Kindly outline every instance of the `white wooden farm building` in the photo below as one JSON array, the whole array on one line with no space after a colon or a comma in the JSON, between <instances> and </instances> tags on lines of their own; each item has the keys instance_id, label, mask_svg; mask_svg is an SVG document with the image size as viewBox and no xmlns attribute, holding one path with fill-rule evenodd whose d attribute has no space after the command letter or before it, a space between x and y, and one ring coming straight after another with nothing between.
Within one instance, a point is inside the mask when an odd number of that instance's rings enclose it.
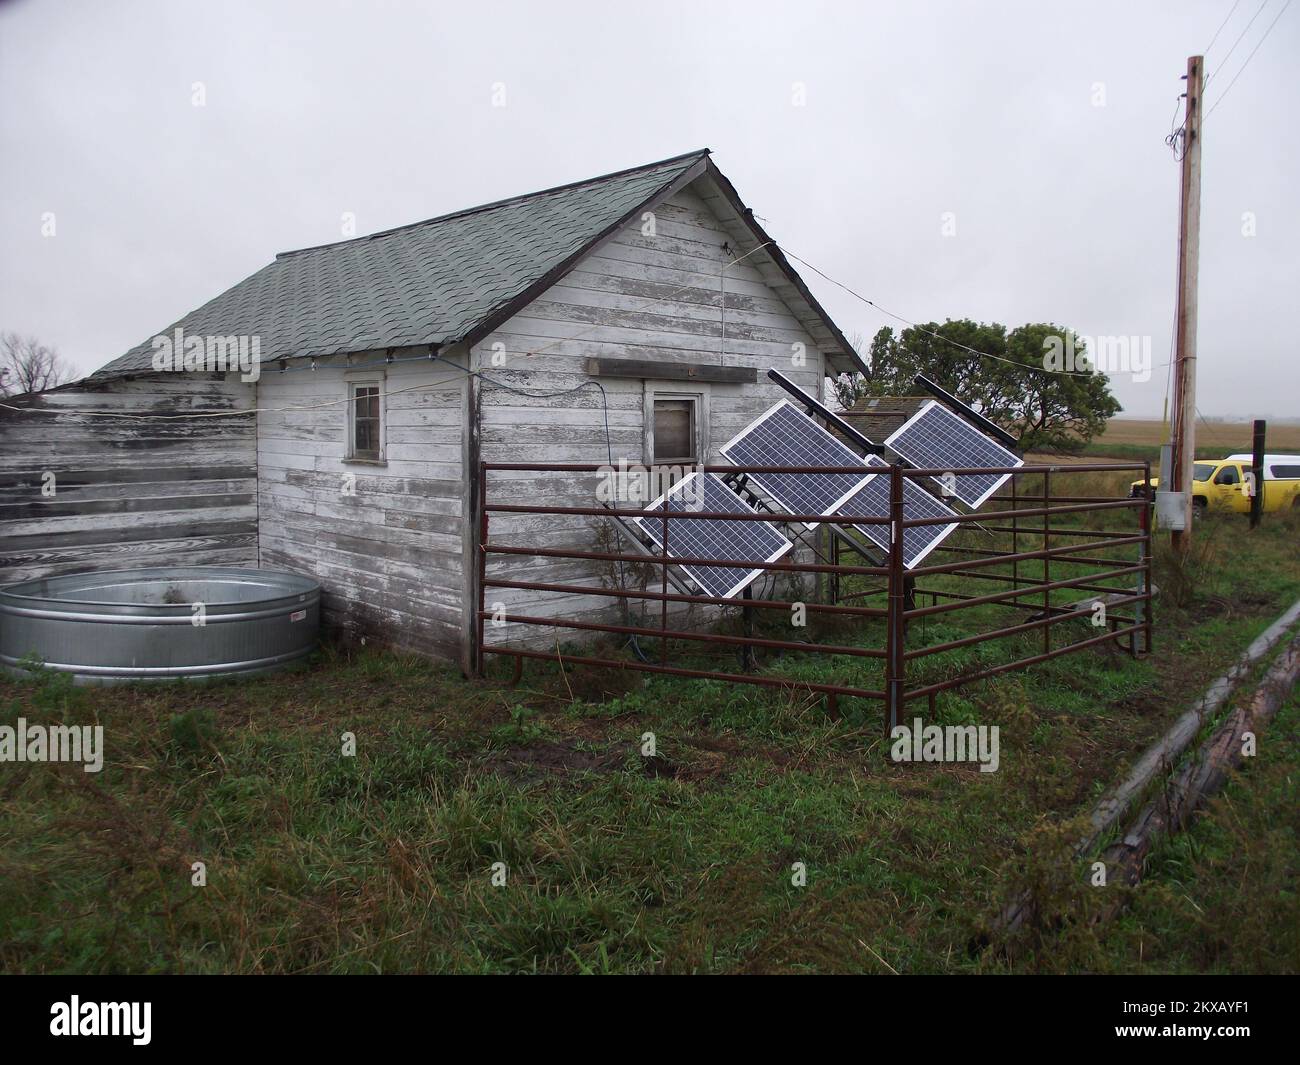
<instances>
[{"instance_id":1,"label":"white wooden farm building","mask_svg":"<svg viewBox=\"0 0 1300 1065\"><path fill-rule=\"evenodd\" d=\"M859 367L848 343L703 150L686 155L327 246L290 252L159 333L165 337L258 338L262 373L254 382L235 371L155 372L153 337L78 384L17 400L21 412L0 411L0 583L75 570L166 564L260 565L311 574L323 584L325 619L353 635L469 665L476 628L476 477L480 461L597 462L718 461L716 448L783 396L764 373L775 366L809 392L820 395L822 378ZM563 504L556 482L520 477L514 492ZM590 537L589 521L574 518L571 528L547 532L574 542ZM589 507L593 482L575 478L563 492ZM528 613L582 609L534 595ZM41 493L52 473L59 490Z\"/></svg>"}]
</instances>

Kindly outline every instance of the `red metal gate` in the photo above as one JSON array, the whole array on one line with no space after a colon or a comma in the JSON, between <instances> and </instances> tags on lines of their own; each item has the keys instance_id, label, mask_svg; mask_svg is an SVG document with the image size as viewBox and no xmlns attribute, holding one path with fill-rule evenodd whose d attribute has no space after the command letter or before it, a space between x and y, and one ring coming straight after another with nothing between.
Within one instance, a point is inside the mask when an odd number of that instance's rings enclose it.
<instances>
[{"instance_id":1,"label":"red metal gate","mask_svg":"<svg viewBox=\"0 0 1300 1065\"><path fill-rule=\"evenodd\" d=\"M833 713L841 696L882 701L887 730L904 719L908 702L925 697L931 706L939 692L1109 642L1120 642L1134 656L1152 649L1151 544L1148 497L1054 493L1053 489L1095 474L1137 473L1149 484L1149 463L929 470L890 466L890 514L834 516L690 511L691 519L814 524L820 535L804 545L811 560L774 562L671 556L669 519L664 511L506 502L493 499L492 474L511 472L551 476L571 492L573 475L605 473L606 464L482 463L479 470L477 671L483 675L487 655L514 657L517 672L526 658L800 690L824 695ZM599 519L642 517L663 521L658 552L521 543L518 535L494 542L492 516L505 515ZM670 569L683 563L810 576L821 590L816 601L762 598L730 599L670 589ZM905 481L988 473L1009 474L1008 488L975 512L951 518L906 518L904 511ZM489 607L490 590L553 596L600 597L623 603L659 604L659 624L641 625ZM794 611L798 608L827 620L884 620L882 647L755 635L752 623L758 612ZM879 661L879 682L869 686L790 678L751 667L753 649ZM1042 630L1041 650L974 670L949 669L938 679L908 686L908 667L936 654ZM489 631L517 624L528 631L659 639L658 656L562 652L523 645L519 641L488 643ZM594 580L529 580L526 570L542 559L657 567L659 587L609 587ZM931 554L945 559L905 570L902 533L909 528L955 521L964 529L976 528L1005 549L942 543ZM992 606L1032 614L1028 619L929 644L914 631L932 618L971 618L978 609ZM669 623L672 605L737 608L746 623L741 634ZM842 562L852 525L889 525L891 549L878 564L867 558ZM677 642L704 648L730 646L743 650L741 669L708 668L709 662L670 662L670 648ZM698 466L701 472L730 476L758 473L861 473L861 467L737 466ZM1053 640L1053 634L1072 630L1065 622L1102 617L1104 632L1079 639ZM1110 512L1131 523L1128 529L1091 528L1089 523ZM982 595L958 586L976 580L1003 585ZM1088 593L1081 599L1062 604L1059 593ZM877 587L857 587L867 577L884 581ZM1080 571L1054 576L1053 565ZM1132 558L1110 556L1117 548L1132 552ZM1039 576L1027 572L1029 563L1041 563Z\"/></svg>"}]
</instances>

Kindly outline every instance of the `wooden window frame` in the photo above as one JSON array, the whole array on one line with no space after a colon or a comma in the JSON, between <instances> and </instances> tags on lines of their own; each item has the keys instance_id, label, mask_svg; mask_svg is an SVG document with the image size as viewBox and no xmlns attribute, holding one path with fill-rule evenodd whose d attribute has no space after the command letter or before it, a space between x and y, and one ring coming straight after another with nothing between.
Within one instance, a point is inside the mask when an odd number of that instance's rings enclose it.
<instances>
[{"instance_id":1,"label":"wooden window frame","mask_svg":"<svg viewBox=\"0 0 1300 1065\"><path fill-rule=\"evenodd\" d=\"M367 464L384 464L386 460L386 393L385 380L383 374L347 374L345 384L347 391L347 405L345 461ZM373 453L369 451L359 452L356 447L356 408L357 390L362 388L376 388L378 392L377 448Z\"/></svg>"},{"instance_id":2,"label":"wooden window frame","mask_svg":"<svg viewBox=\"0 0 1300 1065\"><path fill-rule=\"evenodd\" d=\"M647 382L644 400L644 462L647 467L701 465L706 463L709 452L709 393L707 389L698 388L687 390L676 387ZM656 461L654 436L655 406L658 401L687 401L694 404L694 441L695 455L689 458L684 456Z\"/></svg>"}]
</instances>

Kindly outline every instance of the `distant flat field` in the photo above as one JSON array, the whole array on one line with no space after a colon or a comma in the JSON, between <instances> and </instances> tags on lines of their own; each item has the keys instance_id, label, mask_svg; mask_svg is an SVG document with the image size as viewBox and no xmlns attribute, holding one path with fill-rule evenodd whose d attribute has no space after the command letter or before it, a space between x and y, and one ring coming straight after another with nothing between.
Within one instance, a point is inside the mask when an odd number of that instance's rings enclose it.
<instances>
[{"instance_id":1,"label":"distant flat field","mask_svg":"<svg viewBox=\"0 0 1300 1065\"><path fill-rule=\"evenodd\" d=\"M1092 441L1088 451L1095 455L1104 454L1107 446L1157 446L1165 441L1167 431L1160 420L1116 418L1109 421L1104 432ZM1198 420L1195 432L1198 453L1208 448L1225 454L1249 451L1251 447L1251 424L1247 422L1228 422L1209 420ZM1270 452L1300 450L1300 423L1277 423L1267 425L1266 445Z\"/></svg>"}]
</instances>

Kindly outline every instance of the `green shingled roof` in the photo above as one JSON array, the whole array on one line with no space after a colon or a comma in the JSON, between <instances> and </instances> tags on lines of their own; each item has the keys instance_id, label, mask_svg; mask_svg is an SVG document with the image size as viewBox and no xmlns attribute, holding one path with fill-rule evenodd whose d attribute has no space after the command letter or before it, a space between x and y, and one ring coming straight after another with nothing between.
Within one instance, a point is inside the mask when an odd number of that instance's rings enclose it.
<instances>
[{"instance_id":1,"label":"green shingled roof","mask_svg":"<svg viewBox=\"0 0 1300 1065\"><path fill-rule=\"evenodd\" d=\"M709 155L702 151L569 185L474 208L354 240L279 254L274 262L159 332L169 335L179 326L189 335L259 335L263 362L286 358L327 355L409 345L446 345L466 338L490 322L648 202L654 200ZM152 370L152 336L94 373L92 379Z\"/></svg>"}]
</instances>

